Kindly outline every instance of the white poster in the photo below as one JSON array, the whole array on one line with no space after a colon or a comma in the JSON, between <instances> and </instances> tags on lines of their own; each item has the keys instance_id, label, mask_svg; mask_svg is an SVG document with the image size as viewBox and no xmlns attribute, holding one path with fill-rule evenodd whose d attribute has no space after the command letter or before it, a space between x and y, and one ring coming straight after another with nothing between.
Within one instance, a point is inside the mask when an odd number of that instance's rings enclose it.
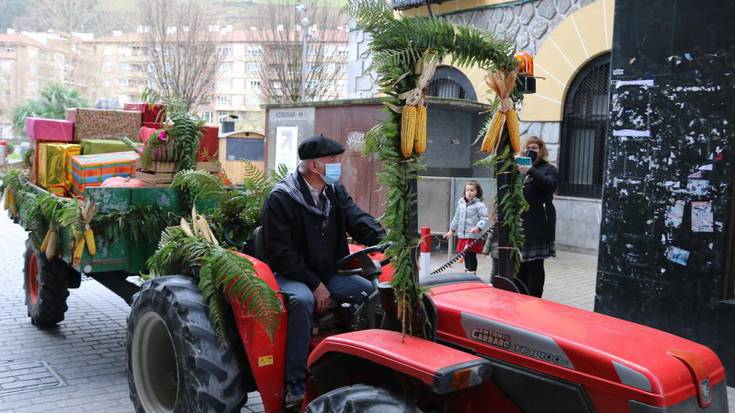
<instances>
[{"instance_id":1,"label":"white poster","mask_svg":"<svg viewBox=\"0 0 735 413\"><path fill-rule=\"evenodd\" d=\"M298 163L298 154L297 150L298 140L298 127L294 126L284 127L280 126L276 128L276 151L274 168L281 164L285 164L290 172L295 171Z\"/></svg>"}]
</instances>

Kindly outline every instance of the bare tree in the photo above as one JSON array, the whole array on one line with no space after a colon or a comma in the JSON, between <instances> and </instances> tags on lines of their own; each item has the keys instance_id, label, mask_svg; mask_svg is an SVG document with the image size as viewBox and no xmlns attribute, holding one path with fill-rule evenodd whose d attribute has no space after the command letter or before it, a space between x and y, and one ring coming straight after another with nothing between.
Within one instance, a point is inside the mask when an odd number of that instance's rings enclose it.
<instances>
[{"instance_id":1,"label":"bare tree","mask_svg":"<svg viewBox=\"0 0 735 413\"><path fill-rule=\"evenodd\" d=\"M210 100L214 89L214 84L219 65L218 32L209 32L209 27L214 21L214 12L210 6L205 6L202 1L190 0L140 0L139 4L142 15L143 24L150 29L146 34L146 41L149 52L158 94L165 98L172 98L180 100L188 111L193 110Z\"/></svg>"},{"instance_id":2,"label":"bare tree","mask_svg":"<svg viewBox=\"0 0 735 413\"><path fill-rule=\"evenodd\" d=\"M264 97L269 103L278 103L322 100L336 97L336 88L338 80L345 76L343 68L347 61L345 54L336 45L346 46L347 33L340 27L346 24L347 18L340 13L340 9L329 6L325 0L304 0L298 5L292 1L278 0L271 3L267 9L262 41L263 55L260 67L261 86Z\"/></svg>"},{"instance_id":3,"label":"bare tree","mask_svg":"<svg viewBox=\"0 0 735 413\"><path fill-rule=\"evenodd\" d=\"M24 7L21 14L13 21L13 26L24 30L35 31L45 31L50 29L63 33L78 32L101 33L113 30L128 30L133 28L136 23L134 17L134 3L130 0L78 0L30 0Z\"/></svg>"}]
</instances>

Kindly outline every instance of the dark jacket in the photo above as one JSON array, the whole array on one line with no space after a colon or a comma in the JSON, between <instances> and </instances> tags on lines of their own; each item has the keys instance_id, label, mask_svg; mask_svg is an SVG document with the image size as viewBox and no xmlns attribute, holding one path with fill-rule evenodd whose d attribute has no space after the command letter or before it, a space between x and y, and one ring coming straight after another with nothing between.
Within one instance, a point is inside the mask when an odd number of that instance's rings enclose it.
<instances>
[{"instance_id":1,"label":"dark jacket","mask_svg":"<svg viewBox=\"0 0 735 413\"><path fill-rule=\"evenodd\" d=\"M523 214L524 232L527 246L535 246L555 243L555 229L556 215L554 206L552 202L554 192L558 184L558 172L554 166L542 160L528 170L524 186L524 196L529 205L529 209Z\"/></svg>"},{"instance_id":2,"label":"dark jacket","mask_svg":"<svg viewBox=\"0 0 735 413\"><path fill-rule=\"evenodd\" d=\"M298 172L288 176L273 189L266 200L262 218L265 242L265 257L272 270L281 276L304 283L313 291L321 282L326 283L336 272L336 264L340 259L349 254L346 232L356 241L365 245L374 245L379 243L386 234L376 220L357 206L342 185L328 185L325 189L326 200L322 200L322 208L317 207L303 178Z\"/></svg>"}]
</instances>

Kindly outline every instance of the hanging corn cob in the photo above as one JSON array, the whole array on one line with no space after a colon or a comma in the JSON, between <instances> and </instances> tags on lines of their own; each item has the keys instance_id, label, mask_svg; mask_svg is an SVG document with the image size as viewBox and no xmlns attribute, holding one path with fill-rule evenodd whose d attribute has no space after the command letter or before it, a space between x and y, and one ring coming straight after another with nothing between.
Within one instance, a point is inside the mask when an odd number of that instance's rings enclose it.
<instances>
[{"instance_id":1,"label":"hanging corn cob","mask_svg":"<svg viewBox=\"0 0 735 413\"><path fill-rule=\"evenodd\" d=\"M76 241L74 249L73 248L72 266L76 267L80 264L82 255L84 251L85 245L85 239L86 238L82 237Z\"/></svg>"},{"instance_id":2,"label":"hanging corn cob","mask_svg":"<svg viewBox=\"0 0 735 413\"><path fill-rule=\"evenodd\" d=\"M509 134L510 139L510 143L512 151L517 153L521 150L520 135L520 127L518 117L516 111L513 109L511 109L506 112L506 124Z\"/></svg>"},{"instance_id":3,"label":"hanging corn cob","mask_svg":"<svg viewBox=\"0 0 735 413\"><path fill-rule=\"evenodd\" d=\"M97 211L97 204L87 199L80 207L81 217L84 224L83 236L81 237L84 244L85 244L90 255L94 256L96 253L96 245L93 231L90 226L90 224ZM78 239L76 243L80 243Z\"/></svg>"},{"instance_id":4,"label":"hanging corn cob","mask_svg":"<svg viewBox=\"0 0 735 413\"><path fill-rule=\"evenodd\" d=\"M401 152L404 158L407 158L411 156L413 151L416 122L416 106L403 106L401 117L401 129L400 133L401 139Z\"/></svg>"},{"instance_id":5,"label":"hanging corn cob","mask_svg":"<svg viewBox=\"0 0 735 413\"><path fill-rule=\"evenodd\" d=\"M518 117L512 100L510 95L515 85L516 75L515 71L508 74L501 71L497 71L486 76L485 79L488 86L500 99L500 104L497 111L492 119L481 144L481 150L484 152L496 151L498 147L503 125L507 127L510 139L510 146L513 152L520 152L520 127Z\"/></svg>"},{"instance_id":6,"label":"hanging corn cob","mask_svg":"<svg viewBox=\"0 0 735 413\"><path fill-rule=\"evenodd\" d=\"M417 109L416 118L415 135L413 145L414 152L418 155L421 155L425 152L427 143L427 107L424 105L420 105L415 108Z\"/></svg>"},{"instance_id":7,"label":"hanging corn cob","mask_svg":"<svg viewBox=\"0 0 735 413\"><path fill-rule=\"evenodd\" d=\"M47 233L47 239L45 240L46 244L44 249L43 243L41 249L45 254L46 258L50 261L56 257L58 248L58 231L55 225L52 224L49 229Z\"/></svg>"},{"instance_id":8,"label":"hanging corn cob","mask_svg":"<svg viewBox=\"0 0 735 413\"><path fill-rule=\"evenodd\" d=\"M405 101L403 108L397 110L389 105L390 108L401 113L401 153L404 158L408 158L413 154L420 155L424 153L426 148L426 139L427 109L425 104L423 91L433 76L439 61L433 57L430 60L425 62L422 58L417 63L415 73L419 75L415 88L400 94L398 98Z\"/></svg>"}]
</instances>

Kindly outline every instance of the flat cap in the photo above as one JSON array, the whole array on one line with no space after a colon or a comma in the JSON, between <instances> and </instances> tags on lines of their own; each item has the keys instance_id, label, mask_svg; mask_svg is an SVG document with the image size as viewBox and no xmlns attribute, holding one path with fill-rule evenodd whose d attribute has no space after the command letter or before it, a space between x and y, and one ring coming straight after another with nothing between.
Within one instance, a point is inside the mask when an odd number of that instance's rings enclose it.
<instances>
[{"instance_id":1,"label":"flat cap","mask_svg":"<svg viewBox=\"0 0 735 413\"><path fill-rule=\"evenodd\" d=\"M301 160L313 159L322 157L342 154L346 150L343 146L334 140L324 136L322 133L318 136L314 136L306 139L298 145L298 155Z\"/></svg>"}]
</instances>

